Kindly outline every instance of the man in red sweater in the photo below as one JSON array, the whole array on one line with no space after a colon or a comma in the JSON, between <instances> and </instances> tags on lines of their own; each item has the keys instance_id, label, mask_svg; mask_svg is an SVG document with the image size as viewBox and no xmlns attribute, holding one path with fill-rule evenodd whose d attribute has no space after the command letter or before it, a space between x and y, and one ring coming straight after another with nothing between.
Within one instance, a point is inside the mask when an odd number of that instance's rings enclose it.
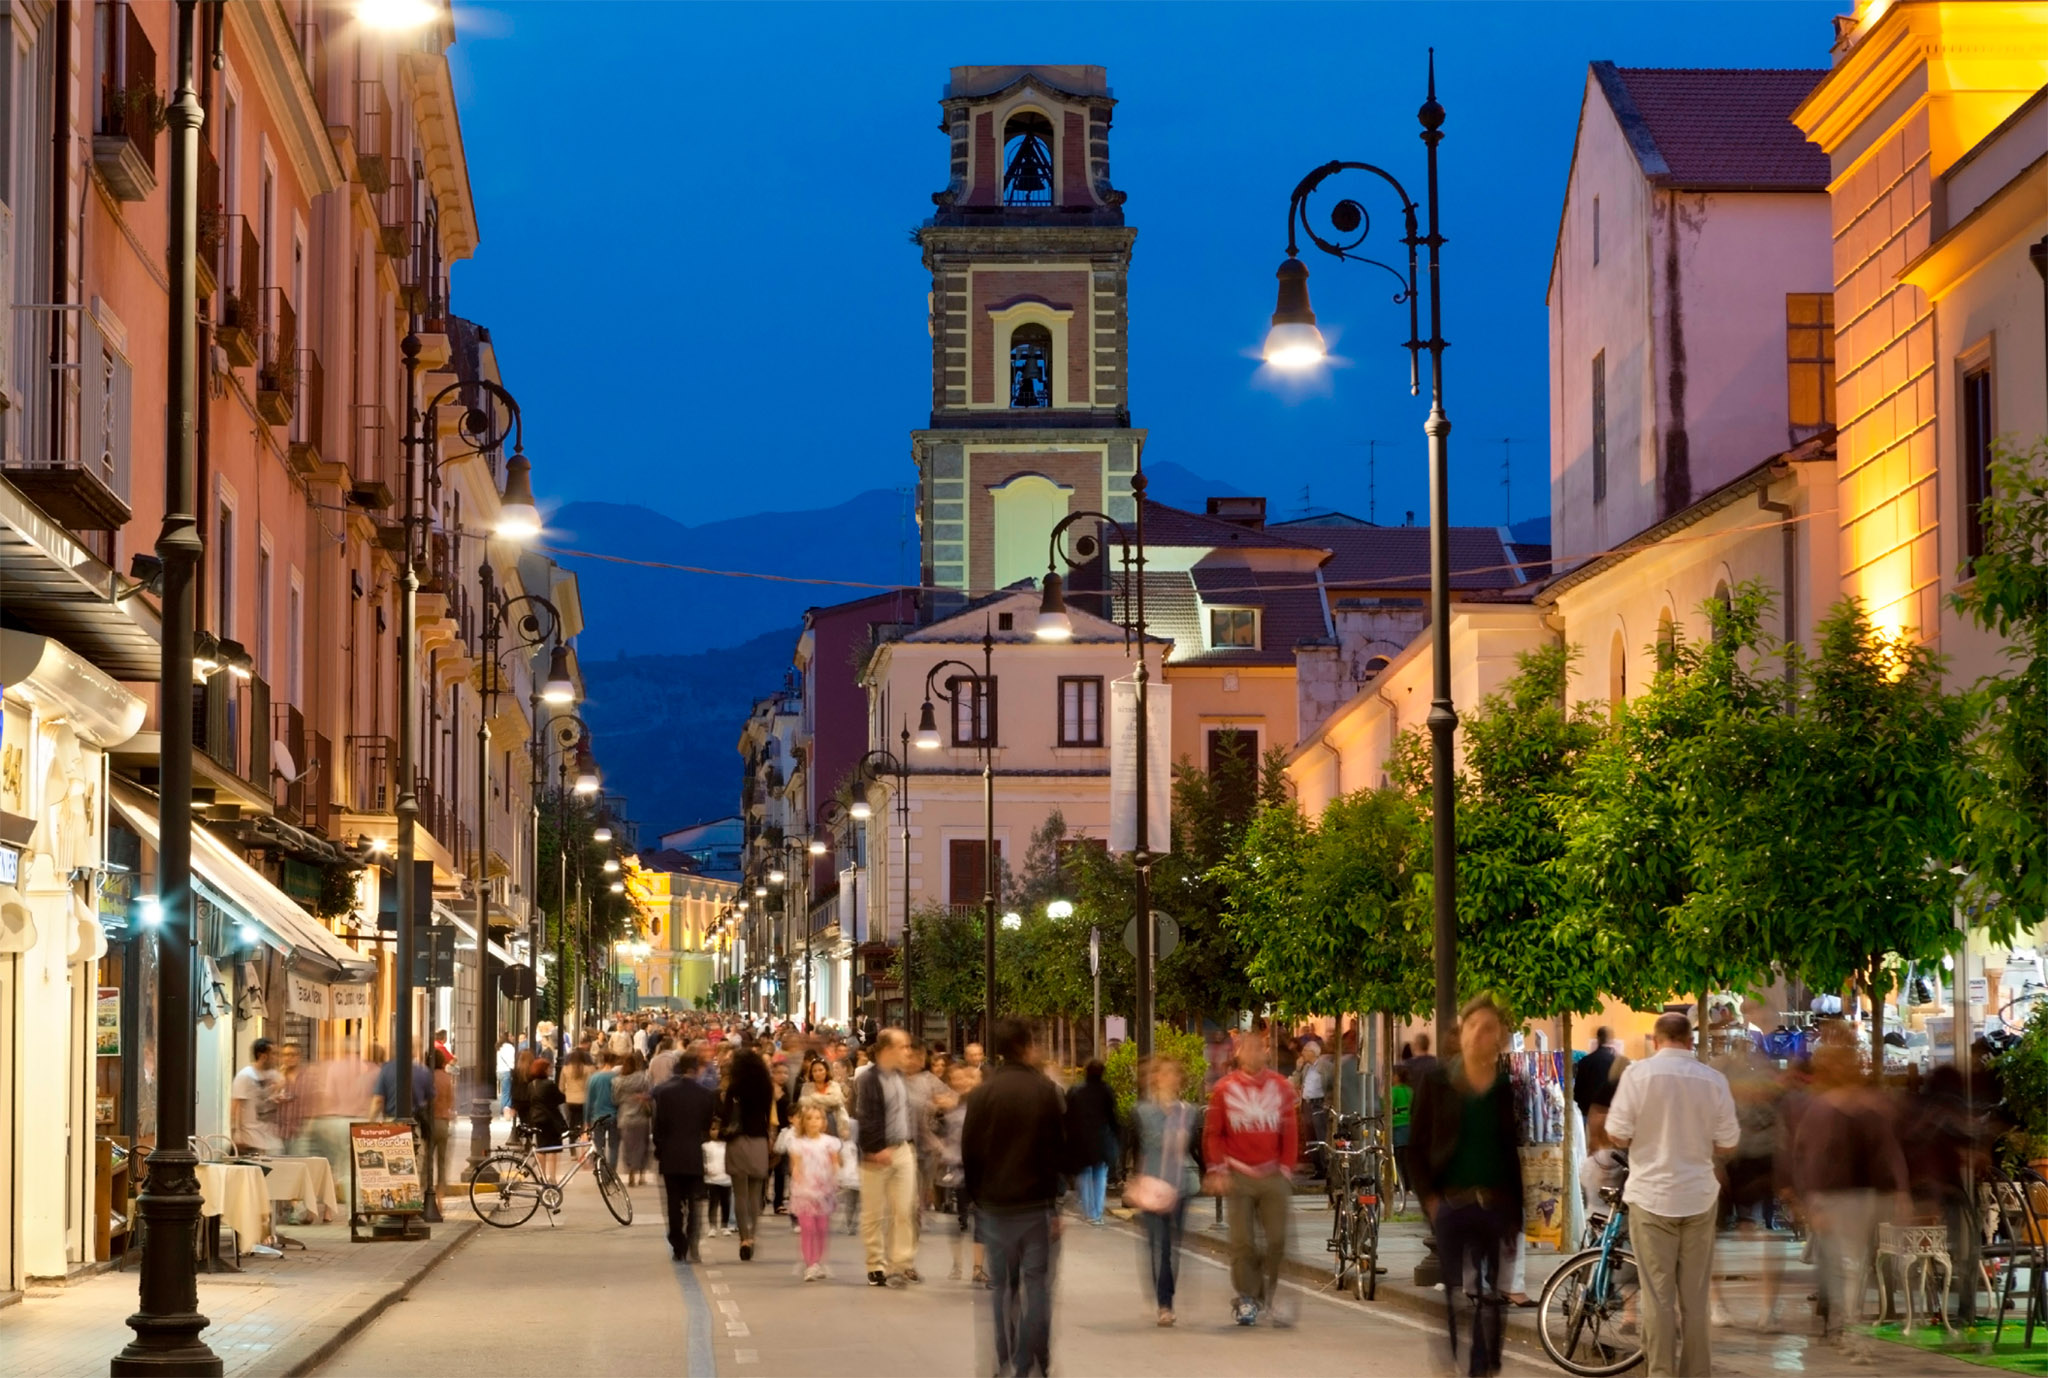
<instances>
[{"instance_id":1,"label":"man in red sweater","mask_svg":"<svg viewBox=\"0 0 2048 1378\"><path fill-rule=\"evenodd\" d=\"M1271 1310L1274 1324L1286 1324L1274 1306L1281 1263L1285 1256L1292 1193L1290 1176L1298 1155L1294 1091L1288 1080L1270 1069L1268 1034L1262 1024L1246 1032L1239 1042L1235 1069L1218 1081L1209 1103L1203 1134L1205 1187L1211 1194L1228 1197L1234 1320L1241 1325L1255 1325L1261 1310ZM1254 1214L1262 1241L1254 1243Z\"/></svg>"}]
</instances>

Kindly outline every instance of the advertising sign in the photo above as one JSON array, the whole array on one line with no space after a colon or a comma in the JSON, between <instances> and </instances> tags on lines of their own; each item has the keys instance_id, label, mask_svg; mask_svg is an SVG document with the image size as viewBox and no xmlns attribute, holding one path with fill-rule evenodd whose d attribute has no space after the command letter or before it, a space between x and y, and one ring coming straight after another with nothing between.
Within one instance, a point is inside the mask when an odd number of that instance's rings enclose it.
<instances>
[{"instance_id":1,"label":"advertising sign","mask_svg":"<svg viewBox=\"0 0 2048 1378\"><path fill-rule=\"evenodd\" d=\"M119 987L99 986L97 990L95 1029L95 1050L98 1057L119 1057L121 1053L121 991Z\"/></svg>"},{"instance_id":2,"label":"advertising sign","mask_svg":"<svg viewBox=\"0 0 2048 1378\"><path fill-rule=\"evenodd\" d=\"M1128 679L1111 682L1111 762L1109 849L1113 852L1131 852L1136 845L1137 769L1137 734L1136 685ZM1147 765L1147 851L1162 855L1171 850L1170 820L1171 802L1171 686L1153 681L1147 685L1148 752Z\"/></svg>"},{"instance_id":3,"label":"advertising sign","mask_svg":"<svg viewBox=\"0 0 2048 1378\"><path fill-rule=\"evenodd\" d=\"M399 1214L423 1212L424 1204L414 1130L408 1124L356 1122L349 1125L352 1170L359 1214Z\"/></svg>"}]
</instances>

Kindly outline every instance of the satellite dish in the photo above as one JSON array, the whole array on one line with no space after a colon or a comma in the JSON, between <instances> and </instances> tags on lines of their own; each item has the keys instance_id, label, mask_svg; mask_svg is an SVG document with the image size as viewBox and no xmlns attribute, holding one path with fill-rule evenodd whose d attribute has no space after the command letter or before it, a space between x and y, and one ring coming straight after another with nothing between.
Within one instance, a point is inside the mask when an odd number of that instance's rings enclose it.
<instances>
[{"instance_id":1,"label":"satellite dish","mask_svg":"<svg viewBox=\"0 0 2048 1378\"><path fill-rule=\"evenodd\" d=\"M300 772L286 744L281 740L274 740L271 749L273 773L279 776L288 784L298 781Z\"/></svg>"}]
</instances>

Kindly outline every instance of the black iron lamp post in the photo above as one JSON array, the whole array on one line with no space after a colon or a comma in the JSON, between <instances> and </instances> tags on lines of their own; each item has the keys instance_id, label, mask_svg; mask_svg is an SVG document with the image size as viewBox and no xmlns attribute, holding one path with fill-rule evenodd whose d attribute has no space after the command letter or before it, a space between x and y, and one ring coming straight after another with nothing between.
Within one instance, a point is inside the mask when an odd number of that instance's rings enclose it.
<instances>
[{"instance_id":1,"label":"black iron lamp post","mask_svg":"<svg viewBox=\"0 0 2048 1378\"><path fill-rule=\"evenodd\" d=\"M204 550L197 517L197 178L203 114L195 85L197 0L178 0L175 19L176 89L166 113L171 136L168 206L171 295L167 358L166 512L154 550L162 562L160 696L160 783L158 869L158 1130L139 1207L142 1243L138 1308L126 1321L135 1335L109 1365L112 1375L220 1375L224 1364L201 1337L209 1321L198 1309L195 1243L202 1205L194 1152L196 1035L193 1017L195 912L191 882L192 715L177 699L191 691L196 620L195 574Z\"/></svg>"},{"instance_id":2,"label":"black iron lamp post","mask_svg":"<svg viewBox=\"0 0 2048 1378\"><path fill-rule=\"evenodd\" d=\"M983 668L979 671L957 659L941 660L927 672L919 727L913 740L919 750L938 750L942 744L934 711L934 695L950 705L957 736L963 708L966 712L972 743L980 748L983 764L984 840L984 1007L981 1036L985 1048L991 1048L997 989L996 972L996 867L994 829L993 759L996 742L995 682L992 667L993 644L992 628L984 627Z\"/></svg>"},{"instance_id":3,"label":"black iron lamp post","mask_svg":"<svg viewBox=\"0 0 2048 1378\"><path fill-rule=\"evenodd\" d=\"M554 714L536 732L544 738L552 738L557 747L558 883L553 982L556 990L555 1007L558 1037L567 1027L569 991L567 984L566 941L569 922L569 837L571 796L595 796L602 784L590 751L591 732L586 722L575 713ZM579 864L576 880L580 891L581 869ZM544 930L537 936L544 946Z\"/></svg>"},{"instance_id":4,"label":"black iron lamp post","mask_svg":"<svg viewBox=\"0 0 2048 1378\"><path fill-rule=\"evenodd\" d=\"M893 753L887 747L869 749L854 766L853 801L847 810L850 820L863 823L872 818L872 806L867 797L868 784L886 774L895 780L895 805L901 840L901 886L903 902L903 926L900 967L904 997L905 1027L914 1040L920 1036L912 979L912 934L910 892L910 807L908 795L910 731L906 720L901 728L901 753ZM848 1013L851 1020L858 975L849 982Z\"/></svg>"},{"instance_id":5,"label":"black iron lamp post","mask_svg":"<svg viewBox=\"0 0 2048 1378\"><path fill-rule=\"evenodd\" d=\"M794 925L800 921L804 924L804 952L807 960L810 946L808 905L809 901L808 871L814 851L822 851L822 842L815 849L803 835L785 836L767 853L773 860L766 876L770 886L780 890L783 917L778 956L783 975L781 1013L786 1020L794 1020L795 983L793 964L795 942ZM805 979L807 996L809 978L807 970Z\"/></svg>"},{"instance_id":6,"label":"black iron lamp post","mask_svg":"<svg viewBox=\"0 0 2048 1378\"><path fill-rule=\"evenodd\" d=\"M1426 351L1430 359L1431 408L1424 425L1429 455L1432 664L1432 699L1427 721L1432 741L1435 1022L1439 1047L1446 1047L1457 1017L1454 744L1457 721L1451 689L1448 529L1448 437L1451 427L1444 405L1440 251L1438 153L1445 113L1435 94L1432 48L1426 100L1417 112L1426 153L1426 233L1418 230L1418 206L1391 172L1365 162L1333 161L1314 169L1293 189L1288 212L1287 256L1278 270L1279 292L1263 356L1270 365L1287 370L1313 368L1326 358L1326 349L1307 295L1308 268L1299 259L1297 228L1316 248L1336 258L1363 262L1388 272L1401 284L1394 301L1408 306L1410 318L1411 393L1418 389L1420 358ZM1330 207L1328 218L1333 237L1326 238L1311 224L1308 201L1327 178L1352 169L1380 177L1399 199L1405 225L1406 273L1356 251L1370 233L1370 218L1360 202L1347 198ZM1426 248L1430 337L1420 337L1418 249Z\"/></svg>"},{"instance_id":7,"label":"black iron lamp post","mask_svg":"<svg viewBox=\"0 0 2048 1378\"><path fill-rule=\"evenodd\" d=\"M475 1091L472 1109L470 1161L473 1168L490 1154L490 1127L495 1101L496 1031L496 998L491 977L489 951L489 756L492 720L503 679L500 645L509 630L516 649L531 652L558 636L563 622L555 604L538 594L505 598L488 559L480 563L482 666L476 778L476 836L472 880L479 948L476 1030ZM561 706L575 701L575 686L569 675L567 650L557 639L550 658L547 678L534 686L536 701Z\"/></svg>"},{"instance_id":8,"label":"black iron lamp post","mask_svg":"<svg viewBox=\"0 0 2048 1378\"><path fill-rule=\"evenodd\" d=\"M1131 480L1136 514L1131 528L1100 512L1082 511L1069 514L1054 527L1049 540L1048 570L1035 631L1038 639L1055 642L1070 640L1073 631L1059 566L1072 570L1095 560L1102 552L1101 536L1090 531L1070 534L1077 523L1090 520L1114 531L1119 545L1123 587L1123 627L1126 653L1137 647L1133 674L1136 729L1134 773L1136 779L1133 854L1135 872L1136 1000L1134 1037L1139 1058L1150 1057L1154 1042L1155 932L1150 916L1149 870L1153 857L1150 847L1150 758L1144 573L1144 508L1147 482L1140 464Z\"/></svg>"}]
</instances>

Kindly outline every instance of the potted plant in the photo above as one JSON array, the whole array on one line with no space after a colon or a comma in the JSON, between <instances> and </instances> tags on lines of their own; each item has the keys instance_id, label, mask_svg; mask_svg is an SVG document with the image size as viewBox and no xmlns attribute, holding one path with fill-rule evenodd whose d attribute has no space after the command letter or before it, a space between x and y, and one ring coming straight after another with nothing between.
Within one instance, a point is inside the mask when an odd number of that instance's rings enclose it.
<instances>
[{"instance_id":1,"label":"potted plant","mask_svg":"<svg viewBox=\"0 0 2048 1378\"><path fill-rule=\"evenodd\" d=\"M1991 1059L1991 1067L2003 1098L2011 1126L1999 1143L2000 1158L2008 1163L2023 1163L2048 1177L2048 1001L2037 1002L2019 1039Z\"/></svg>"}]
</instances>

